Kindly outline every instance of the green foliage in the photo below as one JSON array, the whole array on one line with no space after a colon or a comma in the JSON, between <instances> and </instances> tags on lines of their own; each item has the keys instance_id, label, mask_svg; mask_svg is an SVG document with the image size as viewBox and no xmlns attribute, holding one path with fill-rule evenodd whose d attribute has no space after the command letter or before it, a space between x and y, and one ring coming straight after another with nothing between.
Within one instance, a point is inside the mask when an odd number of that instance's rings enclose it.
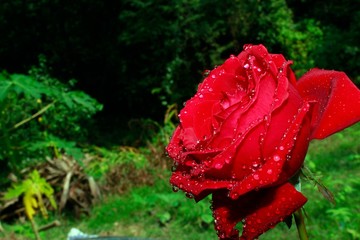
<instances>
[{"instance_id":1,"label":"green foliage","mask_svg":"<svg viewBox=\"0 0 360 240\"><path fill-rule=\"evenodd\" d=\"M337 1L318 1L304 0L300 1L292 0L287 0L288 5L294 11L294 21L299 22L314 20L322 31L322 37L318 39L314 39L317 43L317 48L313 49L313 56L317 67L321 68L341 70L345 72L358 84L360 84L360 63L358 60L360 52L359 44L360 30L360 24L358 20L360 15L360 7L351 0Z\"/></svg>"},{"instance_id":2,"label":"green foliage","mask_svg":"<svg viewBox=\"0 0 360 240\"><path fill-rule=\"evenodd\" d=\"M358 205L359 197L358 193L360 190L360 177L359 173L360 163L360 155L359 157L360 147L358 141L360 134L360 123L353 126L322 141L314 141L310 146L309 154L306 159L305 163L310 164L309 166L327 188L333 193L336 205L331 206L324 198L320 198L321 194L317 192L313 185L304 183L304 191L309 200L305 207L308 217L308 222L313 225L317 224L318 230L309 232L312 238L319 238L323 236L334 239L356 239L360 232L358 226L360 226L360 220L358 213L360 210Z\"/></svg>"},{"instance_id":3,"label":"green foliage","mask_svg":"<svg viewBox=\"0 0 360 240\"><path fill-rule=\"evenodd\" d=\"M99 147L95 147L93 154L97 156L96 160L88 162L87 165L86 172L90 175L97 179L100 179L105 176L107 172L116 166L124 166L123 171L127 171L127 168L125 166L134 166L137 170L145 168L149 164L148 160L142 152L135 148L129 147L123 147L109 150L109 149ZM131 174L130 172L126 174Z\"/></svg>"},{"instance_id":4,"label":"green foliage","mask_svg":"<svg viewBox=\"0 0 360 240\"><path fill-rule=\"evenodd\" d=\"M89 121L92 115L101 110L102 106L93 98L81 91L71 91L68 86L61 83L56 79L52 78L45 74L43 68L33 68L29 75L0 73L0 127L1 131L0 142L0 161L5 161L12 170L20 169L25 165L29 164L32 159L44 159L45 156L57 156L63 153L71 155L79 159L82 155L75 142L70 140L82 141L86 139L86 129L82 128L85 121Z\"/></svg>"},{"instance_id":5,"label":"green foliage","mask_svg":"<svg viewBox=\"0 0 360 240\"><path fill-rule=\"evenodd\" d=\"M71 227L75 225L85 232L91 234L107 233L114 236L135 236L151 238L176 239L217 239L213 226L209 198L195 204L193 200L186 198L182 192L173 193L168 182L171 171L156 168L153 176L158 178L152 186L135 187L125 194L108 196L104 197L103 201L92 209L91 215L80 220L72 221L68 224L64 223L62 227L52 229L43 233L45 239L65 238ZM360 219L358 215L359 209L360 174L359 148L358 139L360 131L360 125L358 124L342 132L336 134L325 140L312 142L306 163L312 163L309 167L317 179L323 184L334 194L336 205L332 204L321 196L313 182L302 181L302 189L308 200L305 206L307 216L305 220L310 239L358 239L359 233ZM298 239L297 233L294 227L289 230L286 224L280 224L260 237L265 240L286 239ZM138 151L130 157L129 149L124 150L123 157L113 157L113 162L130 162L134 159L149 158L146 152ZM4 230L12 228L4 224ZM20 229L12 231L22 231L26 234L25 230ZM112 156L104 151L104 156ZM151 155L150 163L155 155ZM157 142L159 138L153 138Z\"/></svg>"},{"instance_id":6,"label":"green foliage","mask_svg":"<svg viewBox=\"0 0 360 240\"><path fill-rule=\"evenodd\" d=\"M106 2L99 0L80 0L75 2L43 1L25 3L18 0L4 0L0 7L0 27L2 34L0 41L0 68L15 72L25 72L28 66L34 65L39 54L46 56L51 75L61 79L75 78L79 80L78 87L100 100L106 105L102 123L108 127L104 128L109 134L113 134L116 127L126 128L129 120L135 118L150 118L159 120L162 116L165 106L175 103L179 105L194 94L196 86L201 80L203 71L221 63L232 54L238 54L245 43L261 43L266 45L271 52L284 54L286 58L294 60L294 68L298 76L310 68L315 67L344 70L357 84L360 80L359 41L360 26L359 22L360 8L351 1L270 0L266 1L244 0L208 1L191 1L187 0L157 1L130 0ZM125 138L113 138L119 141ZM136 138L136 132L131 133Z\"/></svg>"},{"instance_id":7,"label":"green foliage","mask_svg":"<svg viewBox=\"0 0 360 240\"><path fill-rule=\"evenodd\" d=\"M43 195L47 197L52 207L56 209L56 203L53 195L54 191L50 185L44 178L40 177L39 173L35 170L29 174L29 177L20 183L16 184L13 184L12 188L8 189L4 195L4 199L7 200L15 198L19 198L23 194L23 204L25 208L25 212L27 217L32 220L37 208L39 208L43 216L47 218L48 215L47 212L45 204L44 206Z\"/></svg>"},{"instance_id":8,"label":"green foliage","mask_svg":"<svg viewBox=\"0 0 360 240\"><path fill-rule=\"evenodd\" d=\"M195 237L201 233L203 237L210 236L205 239L211 239L213 228L213 220L211 211L209 208L209 202L205 200L194 205L194 200L188 199L181 193L176 194L168 187L166 182L162 181L156 181L156 190L148 187L142 187L135 189L129 194L125 195L121 198L115 197L111 197L102 203L101 206L95 207L92 213L94 217L88 220L87 224L93 232L108 230L109 227L112 228L114 222L125 222L131 226L138 223L145 227L145 232L139 231L137 236L143 232L144 237L161 237L167 239L183 239L181 233L185 236L191 236L191 233L198 234L189 239L202 239ZM98 225L100 221L104 224L102 226ZM122 231L123 227L119 227L119 231Z\"/></svg>"},{"instance_id":9,"label":"green foliage","mask_svg":"<svg viewBox=\"0 0 360 240\"><path fill-rule=\"evenodd\" d=\"M33 239L34 233L30 222L28 221L25 222L21 224L20 221L18 224L8 225L4 225L4 231L14 233L19 236L21 236L23 237L18 239ZM5 239L6 239L6 237L2 238ZM0 232L0 236L2 236L1 234ZM10 238L9 236L8 240ZM4 233L3 234L4 236Z\"/></svg>"}]
</instances>

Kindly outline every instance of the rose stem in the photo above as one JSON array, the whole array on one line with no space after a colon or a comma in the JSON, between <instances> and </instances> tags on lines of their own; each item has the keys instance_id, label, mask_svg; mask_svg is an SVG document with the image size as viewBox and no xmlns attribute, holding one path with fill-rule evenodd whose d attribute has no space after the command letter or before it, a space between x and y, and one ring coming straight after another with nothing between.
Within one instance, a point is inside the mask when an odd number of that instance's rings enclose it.
<instances>
[{"instance_id":1,"label":"rose stem","mask_svg":"<svg viewBox=\"0 0 360 240\"><path fill-rule=\"evenodd\" d=\"M308 240L308 237L307 232L305 226L304 217L302 212L302 208L301 208L295 212L294 215L295 220L299 236L300 240Z\"/></svg>"}]
</instances>

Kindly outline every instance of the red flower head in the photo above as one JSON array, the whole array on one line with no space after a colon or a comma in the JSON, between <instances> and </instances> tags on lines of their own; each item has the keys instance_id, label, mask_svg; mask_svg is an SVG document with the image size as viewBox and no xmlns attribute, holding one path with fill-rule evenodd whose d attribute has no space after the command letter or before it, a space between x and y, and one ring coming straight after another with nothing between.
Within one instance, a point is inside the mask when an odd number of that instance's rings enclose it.
<instances>
[{"instance_id":1,"label":"red flower head","mask_svg":"<svg viewBox=\"0 0 360 240\"><path fill-rule=\"evenodd\" d=\"M186 104L179 114L180 124L175 131L167 148L168 155L174 160L175 169L170 181L175 188L179 188L198 201L211 194L213 199L212 206L216 229L220 239L239 239L239 233L234 226L241 220L244 224L241 239L251 239L255 238L289 216L305 204L306 198L288 182L301 168L311 139L324 138L360 120L360 92L344 73L317 69L311 70L297 82L288 62L281 54L269 54L263 45L246 45L243 52L226 60L224 64L211 71L204 81L199 85L197 93Z\"/></svg>"}]
</instances>

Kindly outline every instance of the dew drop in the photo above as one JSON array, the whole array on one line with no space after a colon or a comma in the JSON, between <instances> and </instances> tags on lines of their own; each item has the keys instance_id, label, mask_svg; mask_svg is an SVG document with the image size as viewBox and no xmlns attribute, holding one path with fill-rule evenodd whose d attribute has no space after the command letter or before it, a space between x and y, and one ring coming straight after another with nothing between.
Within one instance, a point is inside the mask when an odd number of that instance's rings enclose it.
<instances>
[{"instance_id":1,"label":"dew drop","mask_svg":"<svg viewBox=\"0 0 360 240\"><path fill-rule=\"evenodd\" d=\"M210 73L210 70L205 70L203 73L203 77L207 77Z\"/></svg>"},{"instance_id":2,"label":"dew drop","mask_svg":"<svg viewBox=\"0 0 360 240\"><path fill-rule=\"evenodd\" d=\"M249 64L247 62L244 66L245 69L248 69L249 68Z\"/></svg>"},{"instance_id":3,"label":"dew drop","mask_svg":"<svg viewBox=\"0 0 360 240\"><path fill-rule=\"evenodd\" d=\"M215 79L217 77L213 74L212 73L211 78Z\"/></svg>"},{"instance_id":4,"label":"dew drop","mask_svg":"<svg viewBox=\"0 0 360 240\"><path fill-rule=\"evenodd\" d=\"M273 170L272 169L268 169L267 172L267 174L272 174L273 172Z\"/></svg>"},{"instance_id":5,"label":"dew drop","mask_svg":"<svg viewBox=\"0 0 360 240\"><path fill-rule=\"evenodd\" d=\"M185 194L187 198L192 199L194 198L194 195L190 193L187 193Z\"/></svg>"},{"instance_id":6,"label":"dew drop","mask_svg":"<svg viewBox=\"0 0 360 240\"><path fill-rule=\"evenodd\" d=\"M252 46L251 44L245 44L243 47L244 50L247 50L253 47Z\"/></svg>"},{"instance_id":7,"label":"dew drop","mask_svg":"<svg viewBox=\"0 0 360 240\"><path fill-rule=\"evenodd\" d=\"M222 168L222 164L220 163L216 163L214 167L217 169L221 169Z\"/></svg>"},{"instance_id":8,"label":"dew drop","mask_svg":"<svg viewBox=\"0 0 360 240\"><path fill-rule=\"evenodd\" d=\"M259 180L259 175L258 174L254 174L253 177L255 180Z\"/></svg>"},{"instance_id":9,"label":"dew drop","mask_svg":"<svg viewBox=\"0 0 360 240\"><path fill-rule=\"evenodd\" d=\"M275 210L275 214L279 214L278 215L281 213L279 209L278 208Z\"/></svg>"},{"instance_id":10,"label":"dew drop","mask_svg":"<svg viewBox=\"0 0 360 240\"><path fill-rule=\"evenodd\" d=\"M234 199L237 199L238 197L238 193L234 192L235 193L230 194L230 197Z\"/></svg>"},{"instance_id":11,"label":"dew drop","mask_svg":"<svg viewBox=\"0 0 360 240\"><path fill-rule=\"evenodd\" d=\"M278 155L274 155L273 158L274 161L277 162L281 160L280 156Z\"/></svg>"}]
</instances>

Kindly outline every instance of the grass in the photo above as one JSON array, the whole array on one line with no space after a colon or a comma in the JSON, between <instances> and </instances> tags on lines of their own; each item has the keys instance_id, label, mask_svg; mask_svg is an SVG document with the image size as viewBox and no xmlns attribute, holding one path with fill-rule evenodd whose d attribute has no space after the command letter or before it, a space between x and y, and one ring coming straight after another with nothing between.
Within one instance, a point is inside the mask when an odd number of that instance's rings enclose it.
<instances>
[{"instance_id":1,"label":"grass","mask_svg":"<svg viewBox=\"0 0 360 240\"><path fill-rule=\"evenodd\" d=\"M73 226L86 233L93 234L119 236L135 236L154 239L185 240L214 240L218 238L213 227L209 200L207 199L195 204L193 200L186 198L184 194L180 192L174 193L166 180L159 178L154 180L153 185L136 187L121 195L109 195L104 197L101 203L93 208L90 216L84 216L80 219L74 219L63 216L61 220L62 226L41 233L42 239L66 239L67 234ZM305 209L307 214L306 223L310 239L330 239L334 240L353 239L360 239L360 146L359 142L360 136L360 123L332 136L325 140L312 142L306 160L307 165L328 189L333 192L336 202L335 206L325 199L311 182L303 182L302 189L308 200ZM0 239L16 239L20 240L29 239L34 239L31 230L30 224L26 222L11 225L2 223L7 235L0 233ZM277 227L262 235L259 239L266 240L298 239L295 224L290 230L281 222ZM46 222L38 217L37 221L40 225ZM170 171L161 174L166 177L170 176ZM59 217L52 216L47 222Z\"/></svg>"}]
</instances>

